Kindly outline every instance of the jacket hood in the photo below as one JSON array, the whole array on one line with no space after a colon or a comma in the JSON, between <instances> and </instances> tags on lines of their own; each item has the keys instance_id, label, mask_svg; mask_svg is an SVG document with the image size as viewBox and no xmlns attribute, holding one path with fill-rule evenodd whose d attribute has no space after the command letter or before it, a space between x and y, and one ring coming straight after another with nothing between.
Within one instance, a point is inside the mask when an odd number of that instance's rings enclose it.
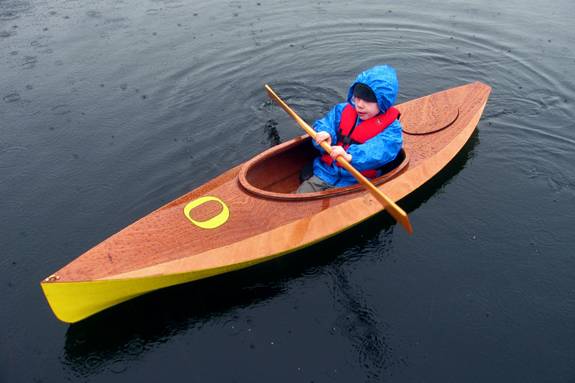
<instances>
[{"instance_id":1,"label":"jacket hood","mask_svg":"<svg viewBox=\"0 0 575 383\"><path fill-rule=\"evenodd\" d=\"M399 87L396 72L394 68L388 65L382 65L373 67L359 74L349 89L347 98L347 102L353 105L352 100L354 87L358 83L362 83L367 85L372 89L376 96L379 108L382 113L385 113L389 107L393 105L397 97Z\"/></svg>"}]
</instances>

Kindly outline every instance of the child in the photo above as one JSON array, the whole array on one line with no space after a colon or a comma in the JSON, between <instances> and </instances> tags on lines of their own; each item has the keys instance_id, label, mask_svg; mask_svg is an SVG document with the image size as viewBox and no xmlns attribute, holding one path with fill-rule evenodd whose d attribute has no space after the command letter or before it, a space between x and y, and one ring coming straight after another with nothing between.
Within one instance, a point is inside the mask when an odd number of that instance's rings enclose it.
<instances>
[{"instance_id":1,"label":"child","mask_svg":"<svg viewBox=\"0 0 575 383\"><path fill-rule=\"evenodd\" d=\"M349 89L346 103L337 104L321 119L315 122L313 127L317 134L314 146L323 154L313 161L313 176L302 183L296 193L316 192L331 188L352 185L358 181L335 161L335 157L342 156L367 178L374 178L380 175L379 168L395 159L402 147L402 129L399 119L399 112L392 106L396 99L398 91L398 82L395 70L390 66L384 65L371 68L359 74ZM319 145L324 140L331 146L332 152L330 157Z\"/></svg>"}]
</instances>

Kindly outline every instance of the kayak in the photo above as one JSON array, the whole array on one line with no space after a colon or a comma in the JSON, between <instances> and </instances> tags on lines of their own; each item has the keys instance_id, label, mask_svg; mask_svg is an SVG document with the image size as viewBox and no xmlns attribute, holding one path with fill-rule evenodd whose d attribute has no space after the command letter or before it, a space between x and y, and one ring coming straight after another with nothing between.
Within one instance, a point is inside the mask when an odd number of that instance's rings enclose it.
<instances>
[{"instance_id":1,"label":"kayak","mask_svg":"<svg viewBox=\"0 0 575 383\"><path fill-rule=\"evenodd\" d=\"M269 149L143 217L95 246L41 282L41 287L52 310L58 319L68 323L74 323L115 305L152 291L248 267L317 243L352 227L385 210L361 184L314 193L296 194L301 169L318 155L308 136L300 136ZM404 146L398 158L384 169L385 174L371 181L393 201L398 201L410 194L443 169L461 150L476 128L492 88L478 81L405 102L397 106L404 131Z\"/></svg>"}]
</instances>

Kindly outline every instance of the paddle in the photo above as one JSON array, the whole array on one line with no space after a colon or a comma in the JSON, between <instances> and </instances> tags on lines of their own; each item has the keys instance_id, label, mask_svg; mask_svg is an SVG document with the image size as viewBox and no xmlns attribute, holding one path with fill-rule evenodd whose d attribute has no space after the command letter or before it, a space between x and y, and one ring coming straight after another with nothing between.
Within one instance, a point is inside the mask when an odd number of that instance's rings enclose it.
<instances>
[{"instance_id":1,"label":"paddle","mask_svg":"<svg viewBox=\"0 0 575 383\"><path fill-rule=\"evenodd\" d=\"M365 187L384 207L390 214L393 217L406 229L410 235L414 232L406 212L374 185L358 171L347 161L342 156L338 156L336 160L339 164L355 177L357 181ZM266 84L265 88L271 98L279 104L306 132L309 135L315 140L316 132L298 115L274 92L270 86ZM331 147L324 140L320 145L328 154L331 153Z\"/></svg>"}]
</instances>

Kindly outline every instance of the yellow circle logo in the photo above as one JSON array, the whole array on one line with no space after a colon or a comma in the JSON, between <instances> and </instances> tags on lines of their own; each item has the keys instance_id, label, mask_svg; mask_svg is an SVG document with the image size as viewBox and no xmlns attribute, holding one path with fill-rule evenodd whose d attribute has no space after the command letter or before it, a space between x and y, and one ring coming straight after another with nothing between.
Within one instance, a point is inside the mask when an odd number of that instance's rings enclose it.
<instances>
[{"instance_id":1,"label":"yellow circle logo","mask_svg":"<svg viewBox=\"0 0 575 383\"><path fill-rule=\"evenodd\" d=\"M195 225L201 228L206 229L214 229L224 224L229 218L230 214L228 206L220 199L216 197L212 196L204 196L190 202L184 207L184 215ZM190 213L193 209L201 205L210 201L214 201L220 204L223 210L217 215L207 220L203 221L197 221L191 218Z\"/></svg>"}]
</instances>

